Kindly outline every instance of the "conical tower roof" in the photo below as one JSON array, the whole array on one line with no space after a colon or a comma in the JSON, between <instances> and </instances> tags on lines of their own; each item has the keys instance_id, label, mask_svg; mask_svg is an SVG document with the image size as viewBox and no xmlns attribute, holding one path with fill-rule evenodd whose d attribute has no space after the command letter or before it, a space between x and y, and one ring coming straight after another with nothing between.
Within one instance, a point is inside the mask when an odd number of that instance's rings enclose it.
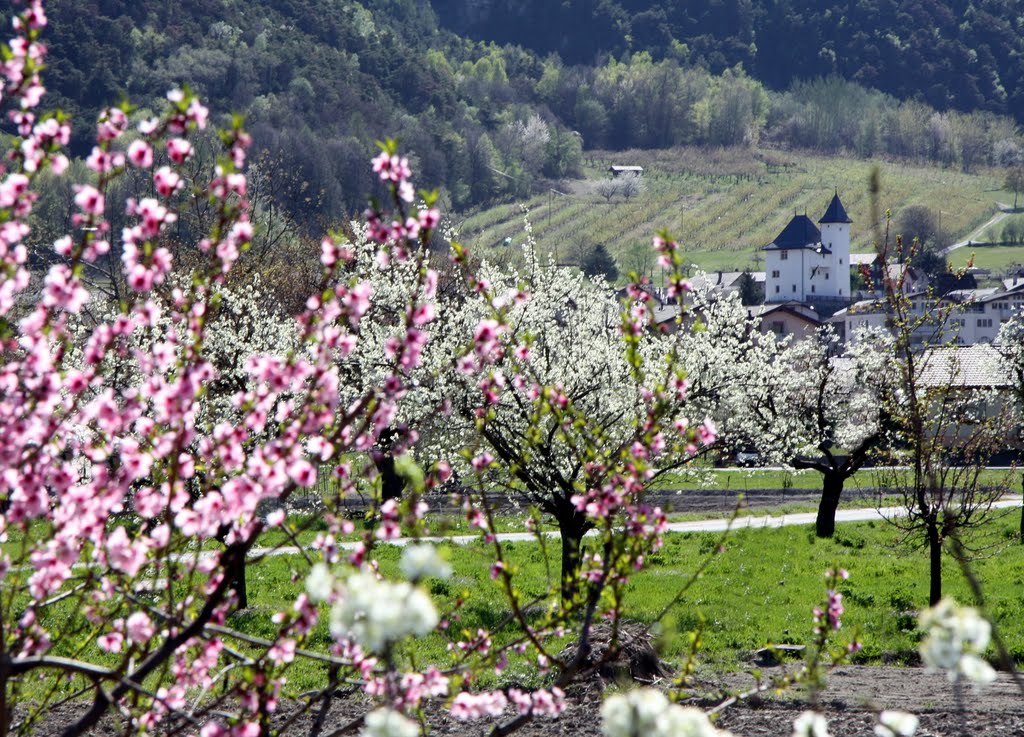
<instances>
[{"instance_id":1,"label":"conical tower roof","mask_svg":"<svg viewBox=\"0 0 1024 737\"><path fill-rule=\"evenodd\" d=\"M852 223L839 198L837 190L834 196L824 215L818 222L819 224L832 223Z\"/></svg>"},{"instance_id":2,"label":"conical tower roof","mask_svg":"<svg viewBox=\"0 0 1024 737\"><path fill-rule=\"evenodd\" d=\"M821 235L819 230L806 215L796 215L780 234L765 248L783 250L813 247L821 242Z\"/></svg>"}]
</instances>

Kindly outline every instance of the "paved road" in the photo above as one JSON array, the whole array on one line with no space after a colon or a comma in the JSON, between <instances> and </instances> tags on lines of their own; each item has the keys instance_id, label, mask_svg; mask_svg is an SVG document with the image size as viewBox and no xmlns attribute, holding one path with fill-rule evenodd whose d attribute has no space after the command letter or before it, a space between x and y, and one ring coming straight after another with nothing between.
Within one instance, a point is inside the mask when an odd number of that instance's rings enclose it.
<instances>
[{"instance_id":1,"label":"paved road","mask_svg":"<svg viewBox=\"0 0 1024 737\"><path fill-rule=\"evenodd\" d=\"M1011 213L1006 210L1012 210L1009 205L1002 203L997 203L1000 209L994 216L981 226L973 231L966 239L948 246L941 251L941 255L947 255L960 248L967 246L972 245L975 240L980 238L981 234L991 226L1000 222Z\"/></svg>"},{"instance_id":2,"label":"paved road","mask_svg":"<svg viewBox=\"0 0 1024 737\"><path fill-rule=\"evenodd\" d=\"M795 525L809 525L814 523L816 514L812 512L780 515L744 516L732 520L725 518L669 523L668 528L672 533L691 532L723 532L729 529L756 528L776 528ZM836 523L889 519L907 515L904 507L885 507L843 510L837 511ZM447 542L463 545L479 541L480 535L459 535L461 536L419 538L420 542ZM289 546L272 549L255 549L250 553L250 557L256 557L300 554L299 547ZM527 542L535 540L535 535L525 533L502 533L497 536L501 542ZM1024 501L1020 495L1003 499L994 503L993 507L1002 509L1020 507ZM408 538L400 538L387 543L399 546L418 541ZM355 549L359 542L342 542L339 547L345 550ZM543 534L549 538L558 538L558 531L548 531Z\"/></svg>"}]
</instances>

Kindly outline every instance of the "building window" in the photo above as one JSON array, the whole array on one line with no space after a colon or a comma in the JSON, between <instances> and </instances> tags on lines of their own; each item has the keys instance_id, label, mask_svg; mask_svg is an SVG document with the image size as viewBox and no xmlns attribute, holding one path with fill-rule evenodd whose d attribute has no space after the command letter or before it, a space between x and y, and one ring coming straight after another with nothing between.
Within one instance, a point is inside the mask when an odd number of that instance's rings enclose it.
<instances>
[{"instance_id":1,"label":"building window","mask_svg":"<svg viewBox=\"0 0 1024 737\"><path fill-rule=\"evenodd\" d=\"M829 278L829 272L825 272L825 279L828 280Z\"/></svg>"},{"instance_id":2,"label":"building window","mask_svg":"<svg viewBox=\"0 0 1024 737\"><path fill-rule=\"evenodd\" d=\"M843 261L841 257L839 260L839 265L842 265L843 263Z\"/></svg>"},{"instance_id":3,"label":"building window","mask_svg":"<svg viewBox=\"0 0 1024 737\"><path fill-rule=\"evenodd\" d=\"M780 252L780 260L788 260L788 251L784 250Z\"/></svg>"},{"instance_id":4,"label":"building window","mask_svg":"<svg viewBox=\"0 0 1024 737\"><path fill-rule=\"evenodd\" d=\"M811 287L811 292L814 293L816 293L816 285L811 284L813 285Z\"/></svg>"},{"instance_id":5,"label":"building window","mask_svg":"<svg viewBox=\"0 0 1024 737\"><path fill-rule=\"evenodd\" d=\"M771 274L772 278L779 278L780 274L780 270L773 270Z\"/></svg>"},{"instance_id":6,"label":"building window","mask_svg":"<svg viewBox=\"0 0 1024 737\"><path fill-rule=\"evenodd\" d=\"M780 291L780 287L781 286L777 285L775 287L775 293L777 293L777 295Z\"/></svg>"},{"instance_id":7,"label":"building window","mask_svg":"<svg viewBox=\"0 0 1024 737\"><path fill-rule=\"evenodd\" d=\"M792 285L792 292L795 293L796 293L797 289L796 285Z\"/></svg>"},{"instance_id":8,"label":"building window","mask_svg":"<svg viewBox=\"0 0 1024 737\"><path fill-rule=\"evenodd\" d=\"M771 326L771 331L779 335L784 334L784 323L781 321L772 321Z\"/></svg>"},{"instance_id":9,"label":"building window","mask_svg":"<svg viewBox=\"0 0 1024 737\"><path fill-rule=\"evenodd\" d=\"M977 327L983 327L988 328L992 327L993 323L992 318L979 318L977 321Z\"/></svg>"}]
</instances>

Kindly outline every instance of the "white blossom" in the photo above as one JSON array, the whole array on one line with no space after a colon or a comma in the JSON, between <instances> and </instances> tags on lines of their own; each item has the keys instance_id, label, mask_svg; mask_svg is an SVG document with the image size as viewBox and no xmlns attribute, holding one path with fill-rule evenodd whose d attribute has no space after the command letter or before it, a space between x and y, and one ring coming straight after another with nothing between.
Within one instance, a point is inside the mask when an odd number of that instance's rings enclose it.
<instances>
[{"instance_id":1,"label":"white blossom","mask_svg":"<svg viewBox=\"0 0 1024 737\"><path fill-rule=\"evenodd\" d=\"M607 737L727 737L728 733L715 728L701 710L691 707L684 707L671 703L662 692L651 688L639 688L624 694L616 694L606 700L601 708L602 730Z\"/></svg>"},{"instance_id":2,"label":"white blossom","mask_svg":"<svg viewBox=\"0 0 1024 737\"><path fill-rule=\"evenodd\" d=\"M439 615L430 597L421 589L406 582L395 583L378 579L372 572L362 571L349 577L330 613L329 630L334 638L351 638L368 651L380 653L390 644L410 636L423 636L431 632L439 623Z\"/></svg>"},{"instance_id":3,"label":"white blossom","mask_svg":"<svg viewBox=\"0 0 1024 737\"><path fill-rule=\"evenodd\" d=\"M947 598L921 614L919 625L927 633L920 646L920 651L923 661L932 670L946 670L951 681L962 677L975 684L984 685L995 680L995 671L980 656L988 645L991 634L991 626L974 608L958 606L953 600Z\"/></svg>"},{"instance_id":4,"label":"white blossom","mask_svg":"<svg viewBox=\"0 0 1024 737\"><path fill-rule=\"evenodd\" d=\"M919 725L919 719L914 715L906 712L891 710L885 710L880 713L878 719L879 723L874 728L874 732L877 737L913 737Z\"/></svg>"},{"instance_id":5,"label":"white blossom","mask_svg":"<svg viewBox=\"0 0 1024 737\"><path fill-rule=\"evenodd\" d=\"M361 732L361 737L416 737L420 732L418 724L392 709L381 708L368 713L364 719L364 727Z\"/></svg>"},{"instance_id":6,"label":"white blossom","mask_svg":"<svg viewBox=\"0 0 1024 737\"><path fill-rule=\"evenodd\" d=\"M804 711L794 720L792 737L831 737L828 728L827 721L824 716L813 711Z\"/></svg>"},{"instance_id":7,"label":"white blossom","mask_svg":"<svg viewBox=\"0 0 1024 737\"><path fill-rule=\"evenodd\" d=\"M327 566L323 563L318 563L313 565L305 581L305 588L310 600L314 603L324 602L328 599L333 591L334 579Z\"/></svg>"},{"instance_id":8,"label":"white blossom","mask_svg":"<svg viewBox=\"0 0 1024 737\"><path fill-rule=\"evenodd\" d=\"M408 544L403 551L400 561L400 567L404 575L411 581L417 581L425 577L448 578L452 575L452 567L446 560L441 557L434 545L428 543Z\"/></svg>"}]
</instances>

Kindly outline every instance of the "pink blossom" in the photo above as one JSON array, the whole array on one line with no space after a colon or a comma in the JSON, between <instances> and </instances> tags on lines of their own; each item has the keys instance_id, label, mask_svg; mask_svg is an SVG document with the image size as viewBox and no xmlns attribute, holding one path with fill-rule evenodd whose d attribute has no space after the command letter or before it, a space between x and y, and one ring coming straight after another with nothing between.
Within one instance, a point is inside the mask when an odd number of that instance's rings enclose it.
<instances>
[{"instance_id":1,"label":"pink blossom","mask_svg":"<svg viewBox=\"0 0 1024 737\"><path fill-rule=\"evenodd\" d=\"M127 151L127 158L135 167L146 168L152 166L153 162L153 151L150 145L142 140L135 140L129 147Z\"/></svg>"},{"instance_id":2,"label":"pink blossom","mask_svg":"<svg viewBox=\"0 0 1024 737\"><path fill-rule=\"evenodd\" d=\"M476 720L486 717L497 717L501 715L507 705L508 701L503 692L499 691L492 691L473 695L467 692L461 692L455 697L450 708L450 712L453 718L462 721L469 721Z\"/></svg>"},{"instance_id":3,"label":"pink blossom","mask_svg":"<svg viewBox=\"0 0 1024 737\"><path fill-rule=\"evenodd\" d=\"M152 638L155 633L155 629L148 615L145 612L139 611L130 615L126 621L125 626L128 637L133 643L142 644Z\"/></svg>"},{"instance_id":4,"label":"pink blossom","mask_svg":"<svg viewBox=\"0 0 1024 737\"><path fill-rule=\"evenodd\" d=\"M155 188L158 194L163 197L169 197L181 188L183 181L181 177L167 166L163 166L156 171L153 178Z\"/></svg>"},{"instance_id":5,"label":"pink blossom","mask_svg":"<svg viewBox=\"0 0 1024 737\"><path fill-rule=\"evenodd\" d=\"M89 185L75 185L76 195L74 199L76 206L85 212L91 215L102 215L105 208L104 197L96 188Z\"/></svg>"},{"instance_id":6,"label":"pink blossom","mask_svg":"<svg viewBox=\"0 0 1024 737\"><path fill-rule=\"evenodd\" d=\"M171 161L177 164L182 164L192 155L193 149L191 144L186 139L176 138L168 141L166 145L167 154Z\"/></svg>"},{"instance_id":7,"label":"pink blossom","mask_svg":"<svg viewBox=\"0 0 1024 737\"><path fill-rule=\"evenodd\" d=\"M117 632L110 632L100 636L97 640L97 644L101 650L111 653L120 653L124 640L123 635Z\"/></svg>"}]
</instances>

